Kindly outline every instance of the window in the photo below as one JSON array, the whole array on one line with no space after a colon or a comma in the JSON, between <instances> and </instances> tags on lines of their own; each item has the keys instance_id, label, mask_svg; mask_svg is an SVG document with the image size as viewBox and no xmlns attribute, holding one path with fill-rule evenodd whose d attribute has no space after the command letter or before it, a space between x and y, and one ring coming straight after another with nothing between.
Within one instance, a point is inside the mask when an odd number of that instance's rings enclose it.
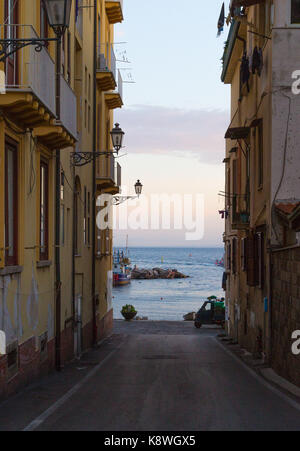
<instances>
[{"instance_id":1,"label":"window","mask_svg":"<svg viewBox=\"0 0 300 451\"><path fill-rule=\"evenodd\" d=\"M227 250L226 254L227 258L227 262L226 269L229 271L231 271L231 243L229 242L227 246Z\"/></svg>"},{"instance_id":2,"label":"window","mask_svg":"<svg viewBox=\"0 0 300 451\"><path fill-rule=\"evenodd\" d=\"M300 0L291 0L291 24L300 24Z\"/></svg>"},{"instance_id":3,"label":"window","mask_svg":"<svg viewBox=\"0 0 300 451\"><path fill-rule=\"evenodd\" d=\"M235 274L237 273L237 238L233 238L232 243L232 273Z\"/></svg>"},{"instance_id":4,"label":"window","mask_svg":"<svg viewBox=\"0 0 300 451\"><path fill-rule=\"evenodd\" d=\"M74 205L74 249L75 255L79 255L80 250L79 246L80 246L79 236L80 224L80 215L81 187L80 180L77 176L76 179L75 184Z\"/></svg>"},{"instance_id":5,"label":"window","mask_svg":"<svg viewBox=\"0 0 300 451\"><path fill-rule=\"evenodd\" d=\"M241 241L241 263L242 271L246 271L247 269L247 238L243 238Z\"/></svg>"},{"instance_id":6,"label":"window","mask_svg":"<svg viewBox=\"0 0 300 451\"><path fill-rule=\"evenodd\" d=\"M48 188L48 181L49 177L48 170L48 165L45 161L41 161L40 166L40 260L48 260L48 222L49 224L48 217L49 213L48 196L49 189Z\"/></svg>"},{"instance_id":7,"label":"window","mask_svg":"<svg viewBox=\"0 0 300 451\"><path fill-rule=\"evenodd\" d=\"M19 5L18 0L5 0L4 10L5 22L6 25L4 34L6 39L14 39L18 38L18 27L13 25L18 24L18 9ZM7 84L13 86L18 85L18 62L17 53L12 53L6 60L6 65L5 69L6 75L6 80Z\"/></svg>"},{"instance_id":8,"label":"window","mask_svg":"<svg viewBox=\"0 0 300 451\"><path fill-rule=\"evenodd\" d=\"M263 162L263 125L261 119L256 129L257 131L257 144L256 142L257 148L257 175L258 179L257 181L259 190L263 185L263 177L264 173Z\"/></svg>"},{"instance_id":9,"label":"window","mask_svg":"<svg viewBox=\"0 0 300 451\"><path fill-rule=\"evenodd\" d=\"M5 265L10 266L17 265L18 226L18 171L17 144L13 141L7 138L5 146Z\"/></svg>"},{"instance_id":10,"label":"window","mask_svg":"<svg viewBox=\"0 0 300 451\"><path fill-rule=\"evenodd\" d=\"M264 253L264 232L258 232L250 235L247 239L247 284L250 286L257 286L263 290L265 278Z\"/></svg>"}]
</instances>

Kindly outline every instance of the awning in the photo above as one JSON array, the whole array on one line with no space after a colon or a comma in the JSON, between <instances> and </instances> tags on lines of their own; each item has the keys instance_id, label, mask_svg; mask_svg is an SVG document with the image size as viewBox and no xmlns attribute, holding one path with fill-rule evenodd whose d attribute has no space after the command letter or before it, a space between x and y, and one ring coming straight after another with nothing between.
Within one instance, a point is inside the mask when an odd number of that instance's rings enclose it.
<instances>
[{"instance_id":1,"label":"awning","mask_svg":"<svg viewBox=\"0 0 300 451\"><path fill-rule=\"evenodd\" d=\"M228 128L228 129L225 135L225 139L237 140L238 139L244 139L248 137L250 132L250 127L236 127L234 128Z\"/></svg>"}]
</instances>

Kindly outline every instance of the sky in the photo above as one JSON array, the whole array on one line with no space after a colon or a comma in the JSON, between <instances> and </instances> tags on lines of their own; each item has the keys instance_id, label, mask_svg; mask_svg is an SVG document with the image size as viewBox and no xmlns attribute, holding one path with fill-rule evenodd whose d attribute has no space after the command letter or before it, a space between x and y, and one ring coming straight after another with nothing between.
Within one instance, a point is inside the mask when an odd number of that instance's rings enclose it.
<instances>
[{"instance_id":1,"label":"sky","mask_svg":"<svg viewBox=\"0 0 300 451\"><path fill-rule=\"evenodd\" d=\"M127 233L130 246L176 246L199 247L222 246L224 223L217 211L224 208L224 199L217 194L224 189L224 135L229 122L230 96L229 87L222 84L220 78L222 66L221 59L228 30L226 26L223 34L217 38L217 24L222 4L222 0L211 0L207 2L196 0L185 2L181 0L124 0L124 22L115 27L115 49L120 61L125 57L129 62L118 62L124 79L128 80L131 74L135 83L124 83L123 90L124 108L115 111L115 119L126 133L124 143L125 147L119 160L122 167L122 183L125 193L134 195L134 184L138 178L144 184L143 195L138 202L129 201L127 206L117 207L116 216L125 208L131 211L151 203L153 194L187 195L204 195L204 218L194 217L198 221L204 221L204 237L191 241L186 241L186 230L115 230L115 246L124 246Z\"/></svg>"}]
</instances>

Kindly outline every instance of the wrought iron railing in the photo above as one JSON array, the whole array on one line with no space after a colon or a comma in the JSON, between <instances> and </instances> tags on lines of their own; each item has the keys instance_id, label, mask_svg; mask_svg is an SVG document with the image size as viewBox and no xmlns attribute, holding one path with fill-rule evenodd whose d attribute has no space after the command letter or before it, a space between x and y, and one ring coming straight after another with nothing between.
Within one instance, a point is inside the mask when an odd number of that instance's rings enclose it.
<instances>
[{"instance_id":1,"label":"wrought iron railing","mask_svg":"<svg viewBox=\"0 0 300 451\"><path fill-rule=\"evenodd\" d=\"M113 46L109 44L101 44L98 46L97 53L97 70L102 72L105 71L109 71L113 73L115 80L116 78L116 57L114 51Z\"/></svg>"},{"instance_id":2,"label":"wrought iron railing","mask_svg":"<svg viewBox=\"0 0 300 451\"><path fill-rule=\"evenodd\" d=\"M5 64L5 74L6 72L5 87L6 91L20 90L25 91L31 91L44 105L51 113L55 114L55 65L46 48L42 48L38 53L33 45L29 45L20 49L15 53L8 57ZM18 39L36 39L39 37L31 25L12 25L0 24L0 39L5 39L9 38Z\"/></svg>"}]
</instances>

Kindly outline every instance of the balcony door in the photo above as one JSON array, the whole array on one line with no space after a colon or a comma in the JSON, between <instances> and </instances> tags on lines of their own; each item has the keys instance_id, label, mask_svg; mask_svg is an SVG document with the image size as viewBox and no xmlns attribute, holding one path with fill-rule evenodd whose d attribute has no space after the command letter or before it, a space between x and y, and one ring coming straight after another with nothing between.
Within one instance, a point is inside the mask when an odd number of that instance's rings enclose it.
<instances>
[{"instance_id":1,"label":"balcony door","mask_svg":"<svg viewBox=\"0 0 300 451\"><path fill-rule=\"evenodd\" d=\"M17 28L18 20L18 0L5 0L5 39L16 39L18 36L18 26ZM9 86L14 86L18 84L17 61L17 53L11 55L7 58L6 65L6 84Z\"/></svg>"}]
</instances>

